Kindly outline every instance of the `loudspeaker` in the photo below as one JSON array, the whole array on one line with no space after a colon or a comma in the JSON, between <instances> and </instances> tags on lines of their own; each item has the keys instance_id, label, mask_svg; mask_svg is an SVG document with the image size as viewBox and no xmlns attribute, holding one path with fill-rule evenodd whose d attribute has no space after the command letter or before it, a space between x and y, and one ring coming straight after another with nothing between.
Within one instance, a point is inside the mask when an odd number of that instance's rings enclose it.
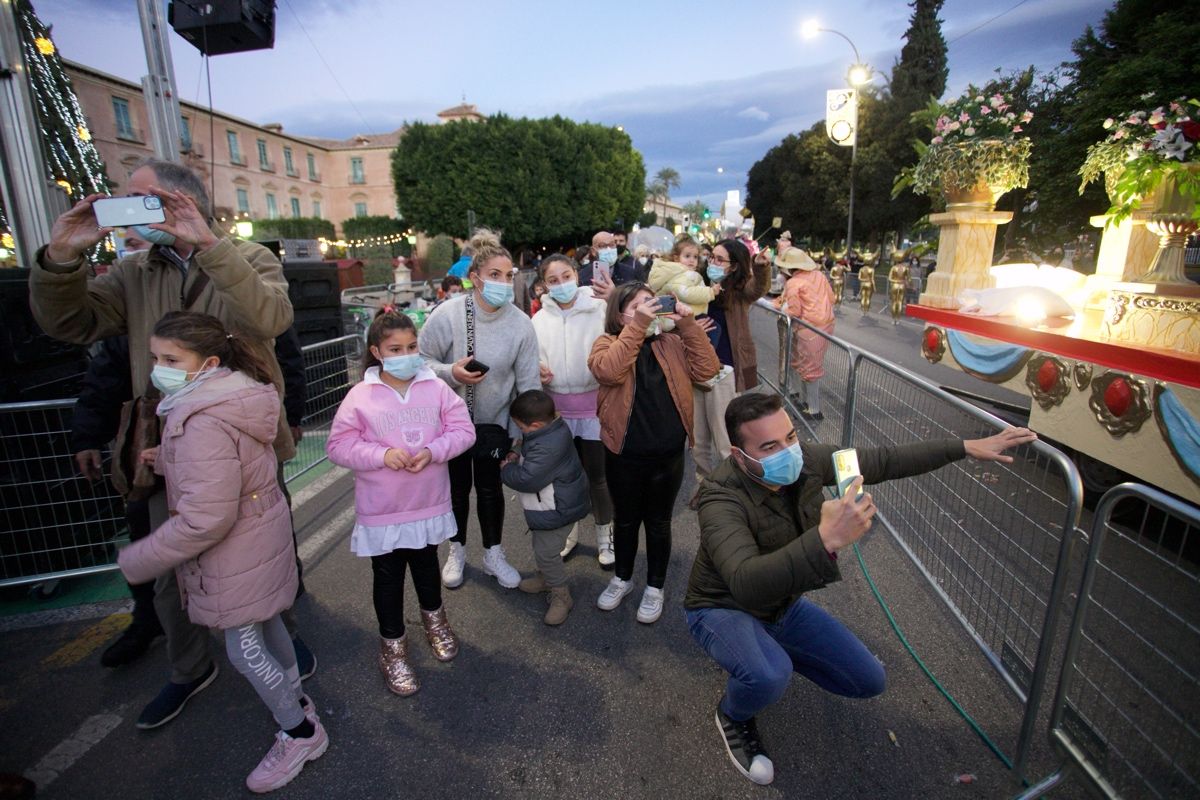
<instances>
[{"instance_id":1,"label":"loudspeaker","mask_svg":"<svg viewBox=\"0 0 1200 800\"><path fill-rule=\"evenodd\" d=\"M216 55L272 48L274 41L275 11L273 0L172 0L168 7L168 20L173 29L203 53L211 56Z\"/></svg>"}]
</instances>

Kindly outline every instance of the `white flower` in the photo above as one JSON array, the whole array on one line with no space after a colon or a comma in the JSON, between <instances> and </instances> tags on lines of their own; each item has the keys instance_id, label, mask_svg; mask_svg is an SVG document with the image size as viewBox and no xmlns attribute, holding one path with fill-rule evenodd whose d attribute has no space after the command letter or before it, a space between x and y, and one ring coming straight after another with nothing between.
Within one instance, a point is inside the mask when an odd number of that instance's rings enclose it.
<instances>
[{"instance_id":1,"label":"white flower","mask_svg":"<svg viewBox=\"0 0 1200 800\"><path fill-rule=\"evenodd\" d=\"M1184 161L1186 151L1192 147L1192 143L1187 141L1180 130L1172 125L1168 125L1162 129L1156 132L1152 140L1152 148L1166 157Z\"/></svg>"},{"instance_id":2,"label":"white flower","mask_svg":"<svg viewBox=\"0 0 1200 800\"><path fill-rule=\"evenodd\" d=\"M1021 117L1021 123L1029 123L1033 119L1034 115L1032 111L1026 110Z\"/></svg>"},{"instance_id":3,"label":"white flower","mask_svg":"<svg viewBox=\"0 0 1200 800\"><path fill-rule=\"evenodd\" d=\"M970 126L963 129L963 133L967 136L973 136L976 132L975 128Z\"/></svg>"},{"instance_id":4,"label":"white flower","mask_svg":"<svg viewBox=\"0 0 1200 800\"><path fill-rule=\"evenodd\" d=\"M1112 128L1116 121L1110 117L1105 120L1103 124L1103 128L1107 130L1108 129Z\"/></svg>"}]
</instances>

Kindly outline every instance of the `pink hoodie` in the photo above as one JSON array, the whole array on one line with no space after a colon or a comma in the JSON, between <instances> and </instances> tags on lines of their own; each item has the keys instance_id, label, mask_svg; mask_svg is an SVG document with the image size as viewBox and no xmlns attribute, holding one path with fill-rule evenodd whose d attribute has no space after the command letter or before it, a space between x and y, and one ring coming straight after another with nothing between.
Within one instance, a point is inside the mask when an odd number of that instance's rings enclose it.
<instances>
[{"instance_id":1,"label":"pink hoodie","mask_svg":"<svg viewBox=\"0 0 1200 800\"><path fill-rule=\"evenodd\" d=\"M411 383L404 398L380 380L378 366L367 369L363 381L352 388L337 410L326 445L330 461L354 471L357 519L360 524L373 527L428 519L451 511L448 461L469 449L475 442L474 428L464 401L429 369L423 367ZM432 462L418 474L384 467L384 455L389 448L401 449L413 455L428 447L433 457Z\"/></svg>"}]
</instances>

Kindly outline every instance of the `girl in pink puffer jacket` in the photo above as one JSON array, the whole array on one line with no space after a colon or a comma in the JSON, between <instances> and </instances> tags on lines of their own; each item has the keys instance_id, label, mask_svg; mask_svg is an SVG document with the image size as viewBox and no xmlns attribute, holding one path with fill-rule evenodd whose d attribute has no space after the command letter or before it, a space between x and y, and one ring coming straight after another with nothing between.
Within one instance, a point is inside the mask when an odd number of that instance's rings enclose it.
<instances>
[{"instance_id":1,"label":"girl in pink puffer jacket","mask_svg":"<svg viewBox=\"0 0 1200 800\"><path fill-rule=\"evenodd\" d=\"M160 447L142 454L166 479L169 519L150 535L121 550L117 561L130 583L148 582L174 568L189 617L194 623L223 630L229 660L250 682L282 727L271 749L245 781L253 792L267 792L284 785L327 749L329 740L312 703L302 692L293 646L279 613L292 605L298 583L289 507L277 482L277 465L272 445L277 429L280 401L267 367L242 339L227 332L215 317L191 312L170 312L156 325L150 340L153 368L150 381L165 395L158 408L162 433Z\"/></svg>"}]
</instances>

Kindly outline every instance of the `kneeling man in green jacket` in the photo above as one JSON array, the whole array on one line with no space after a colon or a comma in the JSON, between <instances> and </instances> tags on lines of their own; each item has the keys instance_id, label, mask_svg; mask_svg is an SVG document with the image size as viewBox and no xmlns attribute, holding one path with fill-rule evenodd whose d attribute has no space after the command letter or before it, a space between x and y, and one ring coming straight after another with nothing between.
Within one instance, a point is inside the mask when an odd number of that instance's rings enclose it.
<instances>
[{"instance_id":1,"label":"kneeling man in green jacket","mask_svg":"<svg viewBox=\"0 0 1200 800\"><path fill-rule=\"evenodd\" d=\"M826 690L846 697L865 698L881 694L885 685L884 667L845 625L801 595L840 579L837 551L858 541L869 529L877 509L869 493L857 494L860 486L925 473L967 456L983 461L1013 461L1004 451L1037 438L1029 429L1011 428L991 437L974 440L949 439L857 451L862 474L840 499L826 500L822 488L837 485L832 460L835 446L801 443L778 395L746 394L731 401L724 415L731 446L731 454L701 486L699 505L701 542L691 573L684 605L690 632L703 649L729 673L726 691L714 714L728 753L736 768L754 783L769 784L774 778L773 764L760 743L754 716L782 698L794 671Z\"/></svg>"}]
</instances>

